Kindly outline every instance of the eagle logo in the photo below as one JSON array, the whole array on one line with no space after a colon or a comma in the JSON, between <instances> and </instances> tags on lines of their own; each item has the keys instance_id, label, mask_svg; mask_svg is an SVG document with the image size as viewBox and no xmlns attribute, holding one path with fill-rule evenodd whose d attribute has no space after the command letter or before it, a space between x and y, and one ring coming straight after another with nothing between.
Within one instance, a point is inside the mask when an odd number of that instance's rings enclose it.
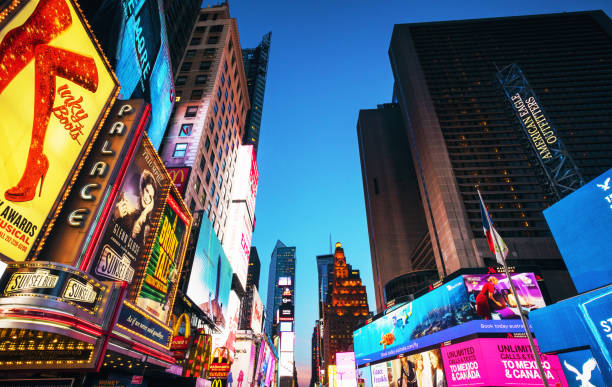
<instances>
[{"instance_id":1,"label":"eagle logo","mask_svg":"<svg viewBox=\"0 0 612 387\"><path fill-rule=\"evenodd\" d=\"M604 184L597 184L597 188L598 187L604 190L602 191L606 191L610 188L609 184L611 179L609 176L604 182Z\"/></svg>"},{"instance_id":2,"label":"eagle logo","mask_svg":"<svg viewBox=\"0 0 612 387\"><path fill-rule=\"evenodd\" d=\"M581 382L581 387L597 387L590 382L592 377L592 373L597 367L597 361L593 358L589 358L582 366L582 372L581 372L566 361L564 361L564 365L566 369L577 375L576 376L576 380Z\"/></svg>"}]
</instances>

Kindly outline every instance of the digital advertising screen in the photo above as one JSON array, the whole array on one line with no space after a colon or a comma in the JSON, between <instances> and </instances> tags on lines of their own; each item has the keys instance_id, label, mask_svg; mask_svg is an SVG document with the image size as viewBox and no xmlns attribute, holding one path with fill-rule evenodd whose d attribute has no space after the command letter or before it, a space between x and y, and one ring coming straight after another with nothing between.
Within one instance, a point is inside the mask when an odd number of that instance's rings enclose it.
<instances>
[{"instance_id":1,"label":"digital advertising screen","mask_svg":"<svg viewBox=\"0 0 612 387\"><path fill-rule=\"evenodd\" d=\"M293 331L293 322L281 321L279 325L280 327L280 332L289 332Z\"/></svg>"},{"instance_id":2,"label":"digital advertising screen","mask_svg":"<svg viewBox=\"0 0 612 387\"><path fill-rule=\"evenodd\" d=\"M175 298L191 224L191 217L180 198L169 195L166 201L166 205L162 214L158 230L142 284L135 303L139 307L163 322L167 321Z\"/></svg>"},{"instance_id":3,"label":"digital advertising screen","mask_svg":"<svg viewBox=\"0 0 612 387\"><path fill-rule=\"evenodd\" d=\"M278 372L280 377L287 376L293 376L293 362L294 356L293 352L280 352L279 368L279 372Z\"/></svg>"},{"instance_id":4,"label":"digital advertising screen","mask_svg":"<svg viewBox=\"0 0 612 387\"><path fill-rule=\"evenodd\" d=\"M292 286L291 277L279 277L278 282L278 286L284 287L287 286Z\"/></svg>"},{"instance_id":5,"label":"digital advertising screen","mask_svg":"<svg viewBox=\"0 0 612 387\"><path fill-rule=\"evenodd\" d=\"M481 338L441 347L442 357L447 378L448 387L455 387L472 385L515 386L530 386L543 385L534 356L531 351L528 340L523 338ZM568 386L561 365L557 356L553 355L540 354L544 370L550 386Z\"/></svg>"},{"instance_id":6,"label":"digital advertising screen","mask_svg":"<svg viewBox=\"0 0 612 387\"><path fill-rule=\"evenodd\" d=\"M253 287L252 313L251 314L251 328L253 332L257 334L261 333L262 329L263 317L263 305L259 294L256 287Z\"/></svg>"},{"instance_id":7,"label":"digital advertising screen","mask_svg":"<svg viewBox=\"0 0 612 387\"><path fill-rule=\"evenodd\" d=\"M236 333L238 329L240 312L240 299L234 291L230 291L228 310L228 317L226 325L222 329L221 333L213 334L213 347L217 348L226 347L232 354L234 351L234 346L236 339Z\"/></svg>"},{"instance_id":8,"label":"digital advertising screen","mask_svg":"<svg viewBox=\"0 0 612 387\"><path fill-rule=\"evenodd\" d=\"M0 72L0 135L4 144L0 153L0 188L2 199L0 203L0 256L13 261L24 261L30 255L38 237L44 234L43 225L58 209L57 204L70 190L74 174L78 172L80 160L88 154L91 142L117 93L117 84L108 64L72 0L57 2L46 0L28 1L13 11L6 9L6 21L0 28Z\"/></svg>"},{"instance_id":9,"label":"digital advertising screen","mask_svg":"<svg viewBox=\"0 0 612 387\"><path fill-rule=\"evenodd\" d=\"M202 217L197 245L187 291L187 296L196 303L201 310L213 318L219 326L225 327L228 322L228 306L233 272L221 244L214 231L211 222L207 217Z\"/></svg>"},{"instance_id":10,"label":"digital advertising screen","mask_svg":"<svg viewBox=\"0 0 612 387\"><path fill-rule=\"evenodd\" d=\"M387 314L356 330L353 334L355 354L358 365L413 351L460 337L476 333L495 333L524 332L524 327L516 311L516 299L507 288L505 277L497 274L460 276L429 292L411 302L401 305ZM543 307L544 303L534 275L530 273L517 273L512 276L519 298L528 311ZM495 299L495 303L489 298L488 293Z\"/></svg>"},{"instance_id":11,"label":"digital advertising screen","mask_svg":"<svg viewBox=\"0 0 612 387\"><path fill-rule=\"evenodd\" d=\"M354 352L337 352L336 355L336 369L337 381L338 387L357 387L357 375L355 365L355 359Z\"/></svg>"},{"instance_id":12,"label":"digital advertising screen","mask_svg":"<svg viewBox=\"0 0 612 387\"><path fill-rule=\"evenodd\" d=\"M544 215L578 292L583 293L610 284L612 276L612 261L609 254L610 244L610 226L612 222L612 168L603 174L589 182L577 190L543 211Z\"/></svg>"},{"instance_id":13,"label":"digital advertising screen","mask_svg":"<svg viewBox=\"0 0 612 387\"><path fill-rule=\"evenodd\" d=\"M229 207L228 222L226 228L226 232L223 243L224 249L227 255L233 270L241 284L243 288L246 288L252 234L253 230L252 223L248 213L247 208L244 202L232 202Z\"/></svg>"},{"instance_id":14,"label":"digital advertising screen","mask_svg":"<svg viewBox=\"0 0 612 387\"><path fill-rule=\"evenodd\" d=\"M389 377L387 367L387 362L384 362L371 365L371 379L373 387L389 387Z\"/></svg>"},{"instance_id":15,"label":"digital advertising screen","mask_svg":"<svg viewBox=\"0 0 612 387\"><path fill-rule=\"evenodd\" d=\"M372 378L370 366L366 366L366 367L359 368L357 371L357 381L358 387L373 387L372 382Z\"/></svg>"},{"instance_id":16,"label":"digital advertising screen","mask_svg":"<svg viewBox=\"0 0 612 387\"><path fill-rule=\"evenodd\" d=\"M586 349L582 350L562 353L557 355L562 367L569 387L583 387L585 382L590 383L591 386L605 386L605 382L603 378L601 370L590 349Z\"/></svg>"},{"instance_id":17,"label":"digital advertising screen","mask_svg":"<svg viewBox=\"0 0 612 387\"><path fill-rule=\"evenodd\" d=\"M470 301L480 319L520 319L520 316L517 303L517 298L512 292L507 278L505 274L478 274L476 275L464 275L463 277L469 296ZM524 311L528 312L537 309L545 307L546 305L534 274L532 273L517 273L511 275L519 300ZM491 293L496 302L493 302L487 294Z\"/></svg>"},{"instance_id":18,"label":"digital advertising screen","mask_svg":"<svg viewBox=\"0 0 612 387\"><path fill-rule=\"evenodd\" d=\"M258 169L254 149L252 145L241 145L238 150L238 154L236 164L236 175L234 179L234 187L232 191L232 201L243 201L246 203L249 215L252 220L254 220L254 215L256 198L258 183Z\"/></svg>"},{"instance_id":19,"label":"digital advertising screen","mask_svg":"<svg viewBox=\"0 0 612 387\"><path fill-rule=\"evenodd\" d=\"M253 370L252 367L251 359L254 359L254 355L255 349L252 340L237 340L235 343L235 353L233 362L231 368L232 375L234 379L234 383L243 386L248 384Z\"/></svg>"},{"instance_id":20,"label":"digital advertising screen","mask_svg":"<svg viewBox=\"0 0 612 387\"><path fill-rule=\"evenodd\" d=\"M90 272L95 277L100 280L124 281L129 284L130 300L134 296L139 286L138 279L144 275L150 245L154 239L171 182L165 171L161 161L145 135L128 168L113 207L109 222L101 239L100 247L94 258Z\"/></svg>"},{"instance_id":21,"label":"digital advertising screen","mask_svg":"<svg viewBox=\"0 0 612 387\"><path fill-rule=\"evenodd\" d=\"M295 333L293 332L281 332L281 340L280 351L283 352L292 352L294 351L294 347Z\"/></svg>"}]
</instances>

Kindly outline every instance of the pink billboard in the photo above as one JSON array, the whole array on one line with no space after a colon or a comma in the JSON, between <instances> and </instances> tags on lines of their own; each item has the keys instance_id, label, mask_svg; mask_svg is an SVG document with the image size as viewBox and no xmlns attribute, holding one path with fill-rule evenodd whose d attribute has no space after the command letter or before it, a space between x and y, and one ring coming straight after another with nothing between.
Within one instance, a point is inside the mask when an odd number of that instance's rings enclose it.
<instances>
[{"instance_id":1,"label":"pink billboard","mask_svg":"<svg viewBox=\"0 0 612 387\"><path fill-rule=\"evenodd\" d=\"M337 352L336 355L336 374L337 382L339 387L357 387L357 377L355 365L355 359L354 352Z\"/></svg>"},{"instance_id":2,"label":"pink billboard","mask_svg":"<svg viewBox=\"0 0 612 387\"><path fill-rule=\"evenodd\" d=\"M444 346L441 349L448 387L477 386L543 386L536 363L530 349L528 340L521 338L480 338L452 345ZM541 355L544 369L550 386L568 386L560 363L556 355Z\"/></svg>"}]
</instances>

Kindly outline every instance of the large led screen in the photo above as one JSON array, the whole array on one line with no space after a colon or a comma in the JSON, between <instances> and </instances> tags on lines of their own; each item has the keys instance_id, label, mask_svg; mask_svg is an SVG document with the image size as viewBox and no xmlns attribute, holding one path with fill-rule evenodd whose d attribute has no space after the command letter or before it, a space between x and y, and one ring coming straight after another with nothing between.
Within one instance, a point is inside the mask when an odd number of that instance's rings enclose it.
<instances>
[{"instance_id":1,"label":"large led screen","mask_svg":"<svg viewBox=\"0 0 612 387\"><path fill-rule=\"evenodd\" d=\"M409 303L401 305L384 316L357 330L353 334L356 359L359 365L403 353L417 350L449 340L475 333L491 333L524 332L524 328L516 311L516 299L508 289L507 282L503 276L489 274L460 276ZM517 273L512 275L519 299L528 311L545 306L534 276L530 273Z\"/></svg>"},{"instance_id":2,"label":"large led screen","mask_svg":"<svg viewBox=\"0 0 612 387\"><path fill-rule=\"evenodd\" d=\"M612 168L547 209L543 213L550 228L578 292L582 293L609 284L612 277L612 261L610 257L610 228L612 224Z\"/></svg>"},{"instance_id":3,"label":"large led screen","mask_svg":"<svg viewBox=\"0 0 612 387\"><path fill-rule=\"evenodd\" d=\"M233 290L230 292L229 301L226 324L222 329L220 333L213 334L213 347L217 348L226 347L232 354L234 351L234 346L236 339L239 322L241 300Z\"/></svg>"},{"instance_id":4,"label":"large led screen","mask_svg":"<svg viewBox=\"0 0 612 387\"><path fill-rule=\"evenodd\" d=\"M357 375L355 367L355 359L354 352L337 352L336 355L336 369L337 381L338 387L357 387Z\"/></svg>"},{"instance_id":5,"label":"large led screen","mask_svg":"<svg viewBox=\"0 0 612 387\"><path fill-rule=\"evenodd\" d=\"M208 218L203 216L201 223L195 255L186 295L195 302L201 310L211 316L218 325L225 327L228 319L228 307L232 278L232 270L228 260Z\"/></svg>"},{"instance_id":6,"label":"large led screen","mask_svg":"<svg viewBox=\"0 0 612 387\"><path fill-rule=\"evenodd\" d=\"M35 0L27 2L11 15L9 11L6 23L0 27L0 135L2 142L0 162L0 256L16 261L23 261L29 255L47 220L52 217L62 196L68 194L73 176L79 167L79 160L89 152L90 144L116 92L116 82L102 54L90 35L87 27L72 1Z\"/></svg>"},{"instance_id":7,"label":"large led screen","mask_svg":"<svg viewBox=\"0 0 612 387\"><path fill-rule=\"evenodd\" d=\"M252 287L253 291L252 307L251 316L251 327L252 331L256 334L260 334L262 329L263 317L263 305L259 294L256 287Z\"/></svg>"},{"instance_id":8,"label":"large led screen","mask_svg":"<svg viewBox=\"0 0 612 387\"><path fill-rule=\"evenodd\" d=\"M519 338L482 338L442 347L441 351L449 387L474 386L480 385L493 386L539 386L543 385L538 369L527 339ZM543 367L550 386L568 386L558 356L541 354Z\"/></svg>"},{"instance_id":9,"label":"large led screen","mask_svg":"<svg viewBox=\"0 0 612 387\"><path fill-rule=\"evenodd\" d=\"M357 379L358 387L373 387L372 385L372 381L370 365L365 367L359 368L357 371Z\"/></svg>"},{"instance_id":10,"label":"large led screen","mask_svg":"<svg viewBox=\"0 0 612 387\"><path fill-rule=\"evenodd\" d=\"M566 378L567 382L570 387L583 387L583 380L589 383L593 386L605 386L605 384L601 370L590 349L562 353L558 355L559 360L562 365Z\"/></svg>"}]
</instances>

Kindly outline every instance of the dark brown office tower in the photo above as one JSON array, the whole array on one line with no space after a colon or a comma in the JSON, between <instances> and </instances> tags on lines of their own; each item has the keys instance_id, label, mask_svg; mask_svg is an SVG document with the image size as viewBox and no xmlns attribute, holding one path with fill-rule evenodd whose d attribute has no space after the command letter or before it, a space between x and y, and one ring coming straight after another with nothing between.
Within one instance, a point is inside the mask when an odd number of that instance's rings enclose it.
<instances>
[{"instance_id":1,"label":"dark brown office tower","mask_svg":"<svg viewBox=\"0 0 612 387\"><path fill-rule=\"evenodd\" d=\"M259 290L259 281L261 265L257 250L255 246L251 246L250 252L245 295L241 300L240 323L240 330L247 330L251 329L252 313L254 292L253 289Z\"/></svg>"},{"instance_id":2,"label":"dark brown office tower","mask_svg":"<svg viewBox=\"0 0 612 387\"><path fill-rule=\"evenodd\" d=\"M369 315L369 311L365 287L362 283L358 269L354 270L347 263L341 243L336 243L334 257L334 266L326 303L323 332L324 360L323 368L335 364L335 355L339 352L353 351L353 332L358 326L362 325Z\"/></svg>"},{"instance_id":3,"label":"dark brown office tower","mask_svg":"<svg viewBox=\"0 0 612 387\"><path fill-rule=\"evenodd\" d=\"M398 297L414 293L438 279L434 257L419 191L416 171L413 165L408 138L399 106L395 104L384 104L375 109L360 111L357 127L370 245L377 311L381 312L387 302Z\"/></svg>"},{"instance_id":4,"label":"dark brown office tower","mask_svg":"<svg viewBox=\"0 0 612 387\"><path fill-rule=\"evenodd\" d=\"M169 48L172 66L172 73L176 74L184 52L191 35L202 1L200 0L164 0L163 2Z\"/></svg>"},{"instance_id":5,"label":"dark brown office tower","mask_svg":"<svg viewBox=\"0 0 612 387\"><path fill-rule=\"evenodd\" d=\"M510 248L509 265L533 265L539 267L553 302L576 294L542 213L554 200L550 183L526 132L515 116L513 108L496 76L499 69L510 64L518 64L554 128L587 182L607 170L612 161L612 22L602 11L502 18L396 25L393 32L389 53L396 84L395 91L406 128L438 270L442 277L461 268L491 265L495 262L484 238L475 185L479 185L497 229Z\"/></svg>"}]
</instances>

